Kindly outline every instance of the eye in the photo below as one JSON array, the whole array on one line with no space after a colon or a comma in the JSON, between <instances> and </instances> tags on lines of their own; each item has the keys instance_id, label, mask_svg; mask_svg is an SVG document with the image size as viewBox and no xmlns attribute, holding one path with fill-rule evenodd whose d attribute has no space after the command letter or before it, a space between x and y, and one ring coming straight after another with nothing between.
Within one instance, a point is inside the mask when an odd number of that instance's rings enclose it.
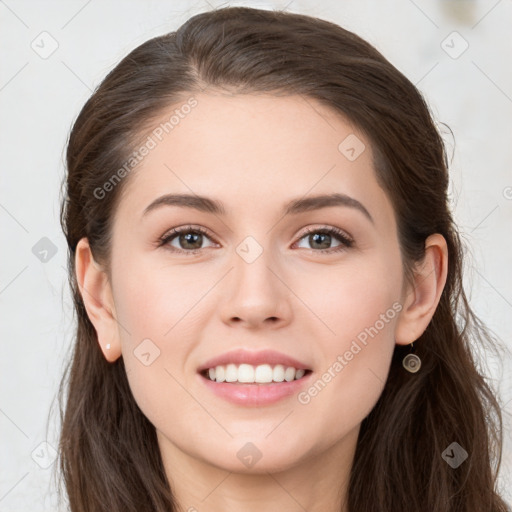
<instances>
[{"instance_id":1,"label":"eye","mask_svg":"<svg viewBox=\"0 0 512 512\"><path fill-rule=\"evenodd\" d=\"M207 231L200 227L184 226L185 227L175 228L168 232L160 239L159 246L168 246L172 251L190 254L195 254L203 249L202 244L205 238L210 239ZM179 245L173 245L172 241Z\"/></svg>"},{"instance_id":2,"label":"eye","mask_svg":"<svg viewBox=\"0 0 512 512\"><path fill-rule=\"evenodd\" d=\"M159 247L165 246L174 252L182 253L188 255L195 255L205 248L203 245L204 239L212 240L208 232L201 227L191 226L182 226L184 227L174 228L161 237L158 244ZM322 228L309 228L301 237L297 243L299 243L303 240L311 244L310 250L314 252L327 253L333 253L345 250L353 246L354 242L351 237L339 229L334 227L324 227ZM339 242L338 246L330 247L333 240ZM214 246L215 244L210 245L210 247Z\"/></svg>"},{"instance_id":3,"label":"eye","mask_svg":"<svg viewBox=\"0 0 512 512\"><path fill-rule=\"evenodd\" d=\"M299 239L299 243L303 240L311 244L311 249L315 252L326 253L324 252L333 253L345 250L353 246L354 242L349 236L338 228L330 227L326 227L324 228L309 228L303 236ZM333 247L329 247L334 239L340 242L338 246Z\"/></svg>"}]
</instances>

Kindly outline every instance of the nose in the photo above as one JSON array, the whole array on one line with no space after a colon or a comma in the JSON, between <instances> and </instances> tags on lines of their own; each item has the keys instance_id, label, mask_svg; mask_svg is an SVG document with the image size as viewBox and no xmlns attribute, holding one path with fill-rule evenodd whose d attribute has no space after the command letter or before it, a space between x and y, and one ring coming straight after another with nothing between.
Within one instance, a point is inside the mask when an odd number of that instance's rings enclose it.
<instances>
[{"instance_id":1,"label":"nose","mask_svg":"<svg viewBox=\"0 0 512 512\"><path fill-rule=\"evenodd\" d=\"M223 322L230 324L239 324L251 329L255 329L265 327L280 328L291 322L292 312L290 301L292 293L280 266L271 258L270 251L265 251L255 260L250 263L235 253L233 260L234 267L226 277L220 307L220 312Z\"/></svg>"}]
</instances>

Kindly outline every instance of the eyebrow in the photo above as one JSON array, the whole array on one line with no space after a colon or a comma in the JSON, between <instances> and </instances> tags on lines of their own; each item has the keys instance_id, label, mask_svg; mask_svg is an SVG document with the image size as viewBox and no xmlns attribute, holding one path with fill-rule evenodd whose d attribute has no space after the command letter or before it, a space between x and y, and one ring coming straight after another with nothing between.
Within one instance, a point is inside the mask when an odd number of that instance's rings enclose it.
<instances>
[{"instance_id":1,"label":"eyebrow","mask_svg":"<svg viewBox=\"0 0 512 512\"><path fill-rule=\"evenodd\" d=\"M313 196L292 200L285 204L283 211L284 215L292 215L324 208L338 206L353 208L359 211L373 224L374 220L366 208L357 200L347 195L339 193L333 193L331 194ZM226 216L226 211L222 202L208 197L188 194L167 194L157 198L144 209L143 217L152 211L164 206L174 206L194 209L202 212L211 213L221 216Z\"/></svg>"}]
</instances>

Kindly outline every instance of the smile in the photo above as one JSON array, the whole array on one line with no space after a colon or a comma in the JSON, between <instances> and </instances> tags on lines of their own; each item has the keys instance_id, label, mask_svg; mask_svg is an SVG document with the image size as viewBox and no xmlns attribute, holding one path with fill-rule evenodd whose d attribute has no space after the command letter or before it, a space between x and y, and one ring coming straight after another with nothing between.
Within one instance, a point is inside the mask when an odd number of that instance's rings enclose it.
<instances>
[{"instance_id":1,"label":"smile","mask_svg":"<svg viewBox=\"0 0 512 512\"><path fill-rule=\"evenodd\" d=\"M219 365L203 371L202 375L210 380L215 382L268 384L272 383L289 382L300 379L311 370L297 369L291 366L262 364L256 366L248 364L229 364L227 365Z\"/></svg>"}]
</instances>

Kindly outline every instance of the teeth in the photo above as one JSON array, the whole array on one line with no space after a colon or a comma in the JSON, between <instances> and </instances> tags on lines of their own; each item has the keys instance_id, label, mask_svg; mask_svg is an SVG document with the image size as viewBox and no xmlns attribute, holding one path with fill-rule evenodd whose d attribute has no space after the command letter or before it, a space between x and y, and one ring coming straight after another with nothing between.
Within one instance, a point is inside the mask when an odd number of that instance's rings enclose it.
<instances>
[{"instance_id":1,"label":"teeth","mask_svg":"<svg viewBox=\"0 0 512 512\"><path fill-rule=\"evenodd\" d=\"M293 367L285 367L279 364L273 367L269 364L265 364L254 366L247 364L242 364L238 365L232 364L208 369L207 374L210 380L218 382L262 383L281 382L286 381L288 382L302 378L305 373L304 369L297 370Z\"/></svg>"},{"instance_id":2,"label":"teeth","mask_svg":"<svg viewBox=\"0 0 512 512\"><path fill-rule=\"evenodd\" d=\"M238 377L238 373L236 365L232 364L228 364L226 368L225 375L225 381L228 382L234 382L236 381Z\"/></svg>"}]
</instances>

